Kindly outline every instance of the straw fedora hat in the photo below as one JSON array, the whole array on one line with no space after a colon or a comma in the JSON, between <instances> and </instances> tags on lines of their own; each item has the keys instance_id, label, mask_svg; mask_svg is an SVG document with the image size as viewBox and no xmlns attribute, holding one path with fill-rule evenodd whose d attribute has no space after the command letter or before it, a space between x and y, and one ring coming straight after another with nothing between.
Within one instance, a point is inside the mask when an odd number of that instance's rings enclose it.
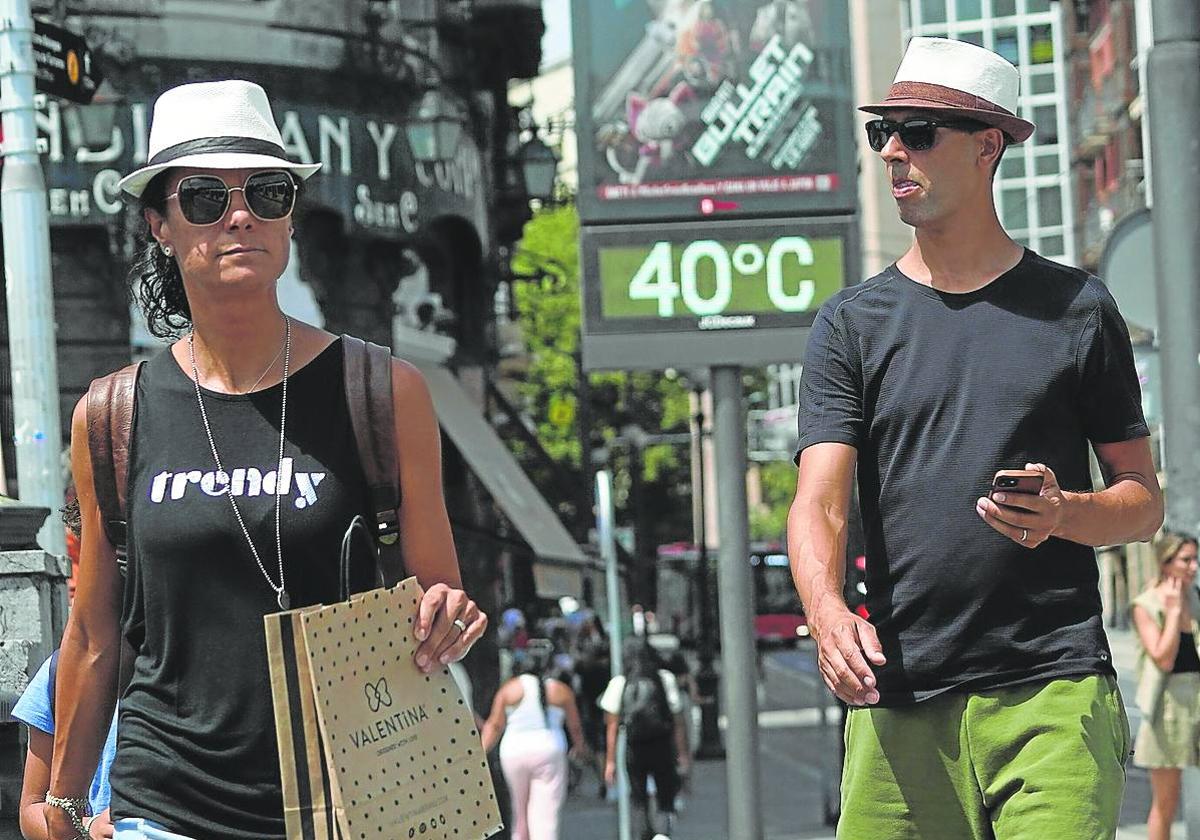
<instances>
[{"instance_id":1,"label":"straw fedora hat","mask_svg":"<svg viewBox=\"0 0 1200 840\"><path fill-rule=\"evenodd\" d=\"M288 160L266 93L260 85L240 80L182 84L161 94L155 103L149 138L147 164L125 176L118 186L131 196L140 197L147 184L157 175L169 168L180 167L215 169L280 168L306 179L321 168L322 164L300 164Z\"/></svg>"},{"instance_id":2,"label":"straw fedora hat","mask_svg":"<svg viewBox=\"0 0 1200 840\"><path fill-rule=\"evenodd\" d=\"M858 110L879 115L898 109L918 109L955 117L972 119L1000 129L1015 143L1024 142L1036 129L1033 123L1018 116L1019 72L1015 66L998 54L970 43L942 38L914 37L911 41L887 95L882 102L860 106Z\"/></svg>"}]
</instances>

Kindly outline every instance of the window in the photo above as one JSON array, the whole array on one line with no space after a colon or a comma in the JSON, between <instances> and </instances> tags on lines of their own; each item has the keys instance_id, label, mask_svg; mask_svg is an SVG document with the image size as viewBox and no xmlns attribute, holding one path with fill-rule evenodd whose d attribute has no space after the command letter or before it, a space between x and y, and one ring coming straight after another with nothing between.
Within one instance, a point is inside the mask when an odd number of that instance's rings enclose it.
<instances>
[{"instance_id":1,"label":"window","mask_svg":"<svg viewBox=\"0 0 1200 840\"><path fill-rule=\"evenodd\" d=\"M1001 194L1002 198L1004 224L1007 229L1022 229L1028 227L1028 211L1026 189L1022 186L1003 190Z\"/></svg>"},{"instance_id":2,"label":"window","mask_svg":"<svg viewBox=\"0 0 1200 840\"><path fill-rule=\"evenodd\" d=\"M1019 51L1017 31L1012 28L1006 28L995 31L995 47L994 51L1002 56L1014 64L1019 64Z\"/></svg>"},{"instance_id":3,"label":"window","mask_svg":"<svg viewBox=\"0 0 1200 840\"><path fill-rule=\"evenodd\" d=\"M1029 28L1030 44L1030 62L1035 65L1052 63L1054 59L1054 48L1051 25L1047 24Z\"/></svg>"},{"instance_id":4,"label":"window","mask_svg":"<svg viewBox=\"0 0 1200 840\"><path fill-rule=\"evenodd\" d=\"M1047 94L1054 93L1056 88L1055 78L1053 72L1037 72L1035 71L1030 73L1030 88L1029 92L1032 94Z\"/></svg>"},{"instance_id":5,"label":"window","mask_svg":"<svg viewBox=\"0 0 1200 840\"><path fill-rule=\"evenodd\" d=\"M1035 156L1035 175L1057 175L1060 171L1059 159L1057 154L1043 154Z\"/></svg>"},{"instance_id":6,"label":"window","mask_svg":"<svg viewBox=\"0 0 1200 840\"><path fill-rule=\"evenodd\" d=\"M978 31L972 31L970 32L960 32L957 36L958 40L971 43L980 47L984 46L983 33Z\"/></svg>"},{"instance_id":7,"label":"window","mask_svg":"<svg viewBox=\"0 0 1200 840\"><path fill-rule=\"evenodd\" d=\"M1054 226L1063 224L1062 211L1062 196L1060 187L1055 186L1038 188L1037 194L1039 221L1040 226Z\"/></svg>"},{"instance_id":8,"label":"window","mask_svg":"<svg viewBox=\"0 0 1200 840\"><path fill-rule=\"evenodd\" d=\"M1000 179L1008 179L1024 177L1026 173L1026 166L1024 153L1021 147L1015 147L1009 149L1001 161L999 172Z\"/></svg>"},{"instance_id":9,"label":"window","mask_svg":"<svg viewBox=\"0 0 1200 840\"><path fill-rule=\"evenodd\" d=\"M922 24L928 24L943 23L947 21L946 6L946 0L921 0L921 20Z\"/></svg>"},{"instance_id":10,"label":"window","mask_svg":"<svg viewBox=\"0 0 1200 840\"><path fill-rule=\"evenodd\" d=\"M978 20L982 18L982 0L956 0L956 8L957 20L961 21Z\"/></svg>"},{"instance_id":11,"label":"window","mask_svg":"<svg viewBox=\"0 0 1200 840\"><path fill-rule=\"evenodd\" d=\"M1044 256L1053 257L1060 257L1065 256L1065 241L1063 236L1060 235L1042 236L1039 250Z\"/></svg>"},{"instance_id":12,"label":"window","mask_svg":"<svg viewBox=\"0 0 1200 840\"><path fill-rule=\"evenodd\" d=\"M1046 12L1050 10L1050 0L1026 0L1026 11L1029 13L1035 13Z\"/></svg>"},{"instance_id":13,"label":"window","mask_svg":"<svg viewBox=\"0 0 1200 840\"><path fill-rule=\"evenodd\" d=\"M993 17L998 17L1011 16L1016 14L1016 0L992 0L992 13Z\"/></svg>"},{"instance_id":14,"label":"window","mask_svg":"<svg viewBox=\"0 0 1200 840\"><path fill-rule=\"evenodd\" d=\"M1037 128L1034 137L1036 145L1053 145L1058 143L1057 107L1053 105L1034 106L1032 120Z\"/></svg>"}]
</instances>

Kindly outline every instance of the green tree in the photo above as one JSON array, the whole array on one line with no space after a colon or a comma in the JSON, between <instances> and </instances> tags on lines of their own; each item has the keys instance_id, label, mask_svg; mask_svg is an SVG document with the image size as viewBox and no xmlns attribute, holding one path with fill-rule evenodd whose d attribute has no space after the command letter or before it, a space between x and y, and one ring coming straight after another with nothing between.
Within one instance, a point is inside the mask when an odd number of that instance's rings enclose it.
<instances>
[{"instance_id":1,"label":"green tree","mask_svg":"<svg viewBox=\"0 0 1200 840\"><path fill-rule=\"evenodd\" d=\"M607 450L614 475L614 494L621 524L640 523L639 554L645 563L652 563L656 545L666 542L691 539L690 452L686 445L649 445L638 456L615 440L627 424L636 424L649 434L687 432L689 420L688 392L680 381L659 373L633 372L592 373L588 378L589 403L581 413L578 359L581 313L578 249L578 217L573 205L542 210L528 223L512 261L513 273L522 280L513 284L516 308L527 355L527 365L519 389L522 410L543 449L558 464L582 480L580 415L588 415L592 446L599 451ZM531 465L529 446L515 440L512 445L538 482L539 467Z\"/></svg>"},{"instance_id":2,"label":"green tree","mask_svg":"<svg viewBox=\"0 0 1200 840\"><path fill-rule=\"evenodd\" d=\"M786 533L787 517L795 490L796 478L796 467L789 461L770 461L762 464L759 469L759 475L762 503L750 512L750 532L752 540L773 541L783 541Z\"/></svg>"}]
</instances>

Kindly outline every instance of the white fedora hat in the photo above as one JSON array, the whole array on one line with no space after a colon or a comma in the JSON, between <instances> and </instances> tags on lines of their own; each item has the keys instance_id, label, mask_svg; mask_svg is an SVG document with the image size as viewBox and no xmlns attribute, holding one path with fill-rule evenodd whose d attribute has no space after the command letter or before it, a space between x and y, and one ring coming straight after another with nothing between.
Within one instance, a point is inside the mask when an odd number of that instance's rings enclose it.
<instances>
[{"instance_id":1,"label":"white fedora hat","mask_svg":"<svg viewBox=\"0 0 1200 840\"><path fill-rule=\"evenodd\" d=\"M266 93L260 85L241 80L181 84L161 94L155 103L149 138L147 164L124 177L119 183L121 190L135 197L140 197L147 184L158 174L173 166L214 169L283 168L305 180L321 168L322 164L300 164L288 160Z\"/></svg>"},{"instance_id":2,"label":"white fedora hat","mask_svg":"<svg viewBox=\"0 0 1200 840\"><path fill-rule=\"evenodd\" d=\"M1018 116L1019 73L1016 67L1000 55L971 43L941 38L913 37L886 98L882 102L860 106L859 110L882 115L892 110L917 109L972 119L1001 129L1017 144L1033 134L1034 124Z\"/></svg>"}]
</instances>

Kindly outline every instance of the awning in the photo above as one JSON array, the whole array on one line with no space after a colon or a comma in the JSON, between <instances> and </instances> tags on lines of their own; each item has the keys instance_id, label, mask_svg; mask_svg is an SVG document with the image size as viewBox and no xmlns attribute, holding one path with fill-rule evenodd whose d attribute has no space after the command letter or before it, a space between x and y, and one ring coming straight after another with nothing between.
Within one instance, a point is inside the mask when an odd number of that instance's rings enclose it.
<instances>
[{"instance_id":1,"label":"awning","mask_svg":"<svg viewBox=\"0 0 1200 840\"><path fill-rule=\"evenodd\" d=\"M539 594L548 597L571 594L578 597L582 587L582 570L588 566L588 560L554 512L452 373L444 366L418 361L416 365L427 380L440 424L511 523L538 557L534 572Z\"/></svg>"}]
</instances>

